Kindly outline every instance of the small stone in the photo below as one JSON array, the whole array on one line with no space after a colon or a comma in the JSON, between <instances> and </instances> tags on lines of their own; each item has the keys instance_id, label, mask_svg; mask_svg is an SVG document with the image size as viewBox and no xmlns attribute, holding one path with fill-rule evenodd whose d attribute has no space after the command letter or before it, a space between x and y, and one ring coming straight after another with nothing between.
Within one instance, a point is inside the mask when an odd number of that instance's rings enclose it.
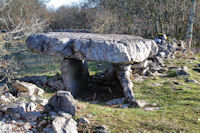
<instances>
[{"instance_id":1,"label":"small stone","mask_svg":"<svg viewBox=\"0 0 200 133\"><path fill-rule=\"evenodd\" d=\"M66 117L64 118L68 119L72 118L72 115L68 113L62 112L64 111L59 111L58 114L62 117Z\"/></svg>"},{"instance_id":2,"label":"small stone","mask_svg":"<svg viewBox=\"0 0 200 133\"><path fill-rule=\"evenodd\" d=\"M53 129L55 133L78 133L77 129L77 125L76 120L75 122L72 118L67 120L66 118L62 117L57 117L57 118L53 120L52 125Z\"/></svg>"},{"instance_id":3,"label":"small stone","mask_svg":"<svg viewBox=\"0 0 200 133\"><path fill-rule=\"evenodd\" d=\"M6 118L4 118L0 121L5 122L6 122Z\"/></svg>"},{"instance_id":4,"label":"small stone","mask_svg":"<svg viewBox=\"0 0 200 133\"><path fill-rule=\"evenodd\" d=\"M101 125L103 126L99 126L95 128L96 132L97 133L111 133L106 125Z\"/></svg>"},{"instance_id":5,"label":"small stone","mask_svg":"<svg viewBox=\"0 0 200 133\"><path fill-rule=\"evenodd\" d=\"M19 113L15 113L13 117L16 119L19 119L20 118L20 114Z\"/></svg>"},{"instance_id":6,"label":"small stone","mask_svg":"<svg viewBox=\"0 0 200 133\"><path fill-rule=\"evenodd\" d=\"M162 52L158 53L158 57L159 55L162 59L163 58L166 56L165 52Z\"/></svg>"},{"instance_id":7,"label":"small stone","mask_svg":"<svg viewBox=\"0 0 200 133\"><path fill-rule=\"evenodd\" d=\"M173 91L183 91L185 89L180 89L174 88Z\"/></svg>"},{"instance_id":8,"label":"small stone","mask_svg":"<svg viewBox=\"0 0 200 133\"><path fill-rule=\"evenodd\" d=\"M42 116L42 114L38 112L30 112L22 114L22 117L27 121L36 121L37 119L38 118Z\"/></svg>"},{"instance_id":9,"label":"small stone","mask_svg":"<svg viewBox=\"0 0 200 133\"><path fill-rule=\"evenodd\" d=\"M25 130L29 130L31 127L30 123L25 123L23 127Z\"/></svg>"},{"instance_id":10,"label":"small stone","mask_svg":"<svg viewBox=\"0 0 200 133\"><path fill-rule=\"evenodd\" d=\"M145 68L147 67L149 62L146 60L144 62L137 64L133 64L131 67L132 69Z\"/></svg>"},{"instance_id":11,"label":"small stone","mask_svg":"<svg viewBox=\"0 0 200 133\"><path fill-rule=\"evenodd\" d=\"M157 103L152 103L151 106L157 106Z\"/></svg>"},{"instance_id":12,"label":"small stone","mask_svg":"<svg viewBox=\"0 0 200 133\"><path fill-rule=\"evenodd\" d=\"M161 86L161 84L159 83L152 83L152 86Z\"/></svg>"},{"instance_id":13,"label":"small stone","mask_svg":"<svg viewBox=\"0 0 200 133\"><path fill-rule=\"evenodd\" d=\"M125 102L125 98L117 98L119 99L114 99L107 102L106 101L106 105L110 106L115 105L119 105L124 103Z\"/></svg>"},{"instance_id":14,"label":"small stone","mask_svg":"<svg viewBox=\"0 0 200 133\"><path fill-rule=\"evenodd\" d=\"M17 121L13 120L9 123L12 124L16 124L16 122Z\"/></svg>"},{"instance_id":15,"label":"small stone","mask_svg":"<svg viewBox=\"0 0 200 133\"><path fill-rule=\"evenodd\" d=\"M51 127L47 127L43 129L43 132L46 133L54 133L53 128Z\"/></svg>"},{"instance_id":16,"label":"small stone","mask_svg":"<svg viewBox=\"0 0 200 133\"><path fill-rule=\"evenodd\" d=\"M175 73L178 75L184 76L188 76L191 75L187 72L183 70L179 70Z\"/></svg>"},{"instance_id":17,"label":"small stone","mask_svg":"<svg viewBox=\"0 0 200 133\"><path fill-rule=\"evenodd\" d=\"M51 118L55 119L55 118L57 115L58 114L52 111L50 113L49 111L49 116L50 114Z\"/></svg>"},{"instance_id":18,"label":"small stone","mask_svg":"<svg viewBox=\"0 0 200 133\"><path fill-rule=\"evenodd\" d=\"M78 122L81 123L86 124L90 124L90 121L86 118L80 118Z\"/></svg>"},{"instance_id":19,"label":"small stone","mask_svg":"<svg viewBox=\"0 0 200 133\"><path fill-rule=\"evenodd\" d=\"M181 68L182 70L187 72L188 71L188 67L186 66L184 66Z\"/></svg>"},{"instance_id":20,"label":"small stone","mask_svg":"<svg viewBox=\"0 0 200 133\"><path fill-rule=\"evenodd\" d=\"M38 125L39 128L45 125L47 122L46 120L42 120Z\"/></svg>"},{"instance_id":21,"label":"small stone","mask_svg":"<svg viewBox=\"0 0 200 133\"><path fill-rule=\"evenodd\" d=\"M172 82L176 85L180 85L179 82L174 81Z\"/></svg>"},{"instance_id":22,"label":"small stone","mask_svg":"<svg viewBox=\"0 0 200 133\"><path fill-rule=\"evenodd\" d=\"M30 102L27 104L26 111L29 112L35 111L36 107L36 104L32 102Z\"/></svg>"},{"instance_id":23,"label":"small stone","mask_svg":"<svg viewBox=\"0 0 200 133\"><path fill-rule=\"evenodd\" d=\"M193 60L198 60L198 58L194 57L189 58Z\"/></svg>"},{"instance_id":24,"label":"small stone","mask_svg":"<svg viewBox=\"0 0 200 133\"><path fill-rule=\"evenodd\" d=\"M19 113L20 115L26 112L26 103L22 102L23 103L15 104L7 108L7 113Z\"/></svg>"},{"instance_id":25,"label":"small stone","mask_svg":"<svg viewBox=\"0 0 200 133\"><path fill-rule=\"evenodd\" d=\"M45 106L48 102L48 100L47 99L39 98L39 96L36 100L37 103L43 106Z\"/></svg>"},{"instance_id":26,"label":"small stone","mask_svg":"<svg viewBox=\"0 0 200 133\"><path fill-rule=\"evenodd\" d=\"M200 68L193 68L194 71L199 72L200 72Z\"/></svg>"},{"instance_id":27,"label":"small stone","mask_svg":"<svg viewBox=\"0 0 200 133\"><path fill-rule=\"evenodd\" d=\"M122 106L121 104L119 108L128 108L129 106L129 104L123 104Z\"/></svg>"},{"instance_id":28,"label":"small stone","mask_svg":"<svg viewBox=\"0 0 200 133\"><path fill-rule=\"evenodd\" d=\"M159 107L148 107L143 110L147 111L152 111L159 110Z\"/></svg>"},{"instance_id":29,"label":"small stone","mask_svg":"<svg viewBox=\"0 0 200 133\"><path fill-rule=\"evenodd\" d=\"M198 83L198 81L190 79L188 79L187 77L186 82L191 83Z\"/></svg>"},{"instance_id":30,"label":"small stone","mask_svg":"<svg viewBox=\"0 0 200 133\"><path fill-rule=\"evenodd\" d=\"M0 100L1 106L4 105L6 105L12 103L12 101L4 95L0 95Z\"/></svg>"},{"instance_id":31,"label":"small stone","mask_svg":"<svg viewBox=\"0 0 200 133\"><path fill-rule=\"evenodd\" d=\"M32 126L36 126L37 122L30 122L31 127Z\"/></svg>"},{"instance_id":32,"label":"small stone","mask_svg":"<svg viewBox=\"0 0 200 133\"><path fill-rule=\"evenodd\" d=\"M137 103L140 108L141 106L141 108L146 106L149 105L150 105L150 103L146 101L142 100L136 100L136 104Z\"/></svg>"},{"instance_id":33,"label":"small stone","mask_svg":"<svg viewBox=\"0 0 200 133\"><path fill-rule=\"evenodd\" d=\"M35 128L33 128L30 130L34 132L32 133L37 133L39 131Z\"/></svg>"}]
</instances>

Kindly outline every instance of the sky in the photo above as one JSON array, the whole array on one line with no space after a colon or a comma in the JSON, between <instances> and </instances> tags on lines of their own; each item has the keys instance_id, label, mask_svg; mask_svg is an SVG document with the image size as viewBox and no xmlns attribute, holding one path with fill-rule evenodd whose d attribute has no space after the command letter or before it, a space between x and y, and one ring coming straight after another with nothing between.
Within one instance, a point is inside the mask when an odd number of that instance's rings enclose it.
<instances>
[{"instance_id":1,"label":"sky","mask_svg":"<svg viewBox=\"0 0 200 133\"><path fill-rule=\"evenodd\" d=\"M66 5L70 6L76 4L80 4L78 3L85 1L83 0L51 0L47 3L47 7L50 8L55 8L55 9L63 5Z\"/></svg>"}]
</instances>

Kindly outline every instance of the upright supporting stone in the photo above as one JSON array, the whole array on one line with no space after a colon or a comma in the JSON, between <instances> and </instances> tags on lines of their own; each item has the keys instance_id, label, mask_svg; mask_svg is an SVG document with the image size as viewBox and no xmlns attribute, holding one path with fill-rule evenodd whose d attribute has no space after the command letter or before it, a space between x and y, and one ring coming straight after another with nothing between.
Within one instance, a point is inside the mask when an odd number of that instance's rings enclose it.
<instances>
[{"instance_id":1,"label":"upright supporting stone","mask_svg":"<svg viewBox=\"0 0 200 133\"><path fill-rule=\"evenodd\" d=\"M131 72L131 65L114 65L116 73L117 73L117 76L122 86L126 100L133 106L136 107L138 107L138 105L135 99L134 94L132 90L133 84L130 78Z\"/></svg>"},{"instance_id":2,"label":"upright supporting stone","mask_svg":"<svg viewBox=\"0 0 200 133\"><path fill-rule=\"evenodd\" d=\"M61 63L61 68L62 76L63 80L64 88L72 93L73 96L76 96L78 92L80 92L82 90L87 88L88 86L88 77L89 79L88 65L86 61L81 61L81 60L65 58Z\"/></svg>"}]
</instances>

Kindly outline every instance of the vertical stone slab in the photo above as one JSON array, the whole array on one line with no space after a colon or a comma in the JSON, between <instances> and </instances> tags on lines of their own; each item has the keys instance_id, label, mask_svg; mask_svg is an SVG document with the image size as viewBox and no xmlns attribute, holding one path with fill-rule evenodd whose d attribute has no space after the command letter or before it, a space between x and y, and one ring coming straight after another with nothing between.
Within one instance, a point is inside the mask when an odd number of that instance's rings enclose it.
<instances>
[{"instance_id":1,"label":"vertical stone slab","mask_svg":"<svg viewBox=\"0 0 200 133\"><path fill-rule=\"evenodd\" d=\"M65 58L61 63L61 71L63 80L64 88L72 93L73 96L75 96L82 90L87 88L88 86L88 77L89 79L88 65L86 61L83 61L75 59Z\"/></svg>"},{"instance_id":2,"label":"vertical stone slab","mask_svg":"<svg viewBox=\"0 0 200 133\"><path fill-rule=\"evenodd\" d=\"M122 86L126 100L133 106L136 107L138 107L138 105L135 99L134 94L132 90L133 86L133 84L130 78L131 72L131 65L114 65L115 70L118 78Z\"/></svg>"}]
</instances>

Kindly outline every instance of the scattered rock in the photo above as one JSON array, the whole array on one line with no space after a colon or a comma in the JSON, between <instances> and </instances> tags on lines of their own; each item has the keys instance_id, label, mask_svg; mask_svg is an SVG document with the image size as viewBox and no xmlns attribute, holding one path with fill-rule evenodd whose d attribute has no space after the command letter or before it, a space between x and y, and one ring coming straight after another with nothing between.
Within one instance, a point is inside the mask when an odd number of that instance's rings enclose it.
<instances>
[{"instance_id":1,"label":"scattered rock","mask_svg":"<svg viewBox=\"0 0 200 133\"><path fill-rule=\"evenodd\" d=\"M107 102L106 101L106 105L110 106L115 105L119 105L124 103L125 102L125 98L117 98L119 99L114 99Z\"/></svg>"},{"instance_id":2,"label":"scattered rock","mask_svg":"<svg viewBox=\"0 0 200 133\"><path fill-rule=\"evenodd\" d=\"M0 132L3 133L14 133L13 129L16 128L14 125L10 124L6 124L5 122L1 121L0 122ZM16 132L15 131L15 133L16 133Z\"/></svg>"},{"instance_id":3,"label":"scattered rock","mask_svg":"<svg viewBox=\"0 0 200 133\"><path fill-rule=\"evenodd\" d=\"M63 81L61 80L54 80L54 78L50 79L48 82L48 86L49 86L54 89L57 90L64 90Z\"/></svg>"},{"instance_id":4,"label":"scattered rock","mask_svg":"<svg viewBox=\"0 0 200 133\"><path fill-rule=\"evenodd\" d=\"M23 127L26 131L27 130L31 129L31 127L30 122L29 124L28 122L24 124Z\"/></svg>"},{"instance_id":5,"label":"scattered rock","mask_svg":"<svg viewBox=\"0 0 200 133\"><path fill-rule=\"evenodd\" d=\"M35 111L36 107L36 104L32 102L30 102L27 104L26 111L26 112L30 112Z\"/></svg>"},{"instance_id":6,"label":"scattered rock","mask_svg":"<svg viewBox=\"0 0 200 133\"><path fill-rule=\"evenodd\" d=\"M180 85L180 83L176 81L174 81L172 82L176 85Z\"/></svg>"},{"instance_id":7,"label":"scattered rock","mask_svg":"<svg viewBox=\"0 0 200 133\"><path fill-rule=\"evenodd\" d=\"M3 107L5 105L7 105L12 103L12 101L4 95L0 95L0 106Z\"/></svg>"},{"instance_id":8,"label":"scattered rock","mask_svg":"<svg viewBox=\"0 0 200 133\"><path fill-rule=\"evenodd\" d=\"M106 125L101 125L103 126L99 126L95 128L96 132L97 133L111 133Z\"/></svg>"},{"instance_id":9,"label":"scattered rock","mask_svg":"<svg viewBox=\"0 0 200 133\"><path fill-rule=\"evenodd\" d=\"M150 103L146 101L142 100L136 100L137 103L140 108L141 106L141 108L146 106L149 105L150 105Z\"/></svg>"},{"instance_id":10,"label":"scattered rock","mask_svg":"<svg viewBox=\"0 0 200 133\"><path fill-rule=\"evenodd\" d=\"M177 70L176 75L187 76L191 75L187 72L183 70Z\"/></svg>"},{"instance_id":11,"label":"scattered rock","mask_svg":"<svg viewBox=\"0 0 200 133\"><path fill-rule=\"evenodd\" d=\"M13 114L16 114L17 113L21 115L22 114L26 113L26 103L22 102L23 103L13 104L11 106L7 107L7 111L6 109L7 113Z\"/></svg>"},{"instance_id":12,"label":"scattered rock","mask_svg":"<svg viewBox=\"0 0 200 133\"><path fill-rule=\"evenodd\" d=\"M53 130L52 126L50 126L45 128L44 127L43 132L46 133L55 133Z\"/></svg>"},{"instance_id":13,"label":"scattered rock","mask_svg":"<svg viewBox=\"0 0 200 133\"><path fill-rule=\"evenodd\" d=\"M60 116L65 118L68 119L72 118L72 115L68 113L62 112L64 111L59 111L58 113Z\"/></svg>"},{"instance_id":14,"label":"scattered rock","mask_svg":"<svg viewBox=\"0 0 200 133\"><path fill-rule=\"evenodd\" d=\"M155 86L161 86L161 84L159 83L153 83L150 85Z\"/></svg>"},{"instance_id":15,"label":"scattered rock","mask_svg":"<svg viewBox=\"0 0 200 133\"><path fill-rule=\"evenodd\" d=\"M123 104L122 106L121 104L119 108L128 108L129 106L129 104Z\"/></svg>"},{"instance_id":16,"label":"scattered rock","mask_svg":"<svg viewBox=\"0 0 200 133\"><path fill-rule=\"evenodd\" d=\"M198 83L198 81L196 80L186 78L186 82L191 83Z\"/></svg>"},{"instance_id":17,"label":"scattered rock","mask_svg":"<svg viewBox=\"0 0 200 133\"><path fill-rule=\"evenodd\" d=\"M66 91L58 91L55 95L51 97L48 103L45 107L46 110L49 111L53 111L57 112L62 111L73 115L74 116L76 112L76 108L75 101L73 97L70 92Z\"/></svg>"},{"instance_id":18,"label":"scattered rock","mask_svg":"<svg viewBox=\"0 0 200 133\"><path fill-rule=\"evenodd\" d=\"M161 108L157 107L148 107L143 110L148 111L152 111L159 110Z\"/></svg>"},{"instance_id":19,"label":"scattered rock","mask_svg":"<svg viewBox=\"0 0 200 133\"><path fill-rule=\"evenodd\" d=\"M39 97L34 101L43 106L44 106L49 102L47 101L49 100L45 99Z\"/></svg>"},{"instance_id":20,"label":"scattered rock","mask_svg":"<svg viewBox=\"0 0 200 133\"><path fill-rule=\"evenodd\" d=\"M13 118L18 119L20 118L20 113L15 113L13 116Z\"/></svg>"},{"instance_id":21,"label":"scattered rock","mask_svg":"<svg viewBox=\"0 0 200 133\"><path fill-rule=\"evenodd\" d=\"M78 122L84 124L90 124L90 121L86 118L80 118Z\"/></svg>"},{"instance_id":22,"label":"scattered rock","mask_svg":"<svg viewBox=\"0 0 200 133\"><path fill-rule=\"evenodd\" d=\"M57 113L56 113L52 111L50 111L49 114L51 117L51 118L55 119L57 117Z\"/></svg>"},{"instance_id":23,"label":"scattered rock","mask_svg":"<svg viewBox=\"0 0 200 133\"><path fill-rule=\"evenodd\" d=\"M194 57L189 58L193 60L198 60L198 58Z\"/></svg>"},{"instance_id":24,"label":"scattered rock","mask_svg":"<svg viewBox=\"0 0 200 133\"><path fill-rule=\"evenodd\" d=\"M173 91L183 91L185 89L181 89L177 88L179 89L175 88L174 87Z\"/></svg>"},{"instance_id":25,"label":"scattered rock","mask_svg":"<svg viewBox=\"0 0 200 133\"><path fill-rule=\"evenodd\" d=\"M145 60L144 62L136 64L134 64L130 67L133 69L146 68L148 65L149 61Z\"/></svg>"},{"instance_id":26,"label":"scattered rock","mask_svg":"<svg viewBox=\"0 0 200 133\"><path fill-rule=\"evenodd\" d=\"M28 92L30 96L33 95L35 95L42 96L42 95L44 92L44 90L31 83L23 82L21 82L17 80L15 81L14 81L10 84L20 92Z\"/></svg>"},{"instance_id":27,"label":"scattered rock","mask_svg":"<svg viewBox=\"0 0 200 133\"><path fill-rule=\"evenodd\" d=\"M193 68L194 71L199 72L200 72L200 68Z\"/></svg>"},{"instance_id":28,"label":"scattered rock","mask_svg":"<svg viewBox=\"0 0 200 133\"><path fill-rule=\"evenodd\" d=\"M29 112L22 114L22 118L26 120L27 121L36 121L40 116L41 118L42 114L38 112L34 111L35 112Z\"/></svg>"},{"instance_id":29,"label":"scattered rock","mask_svg":"<svg viewBox=\"0 0 200 133\"><path fill-rule=\"evenodd\" d=\"M39 128L45 125L46 123L47 125L47 121L46 120L42 120L38 125L38 129Z\"/></svg>"},{"instance_id":30,"label":"scattered rock","mask_svg":"<svg viewBox=\"0 0 200 133\"><path fill-rule=\"evenodd\" d=\"M55 133L78 133L77 129L77 125L76 120L75 122L72 118L68 119L67 119L63 117L57 117L57 118L53 120L52 125L53 129Z\"/></svg>"},{"instance_id":31,"label":"scattered rock","mask_svg":"<svg viewBox=\"0 0 200 133\"><path fill-rule=\"evenodd\" d=\"M47 83L47 77L45 76L34 76L28 77L30 76L25 76L25 77L18 79L21 81L31 83L36 84L36 85L41 87Z\"/></svg>"},{"instance_id":32,"label":"scattered rock","mask_svg":"<svg viewBox=\"0 0 200 133\"><path fill-rule=\"evenodd\" d=\"M134 74L133 75L133 80L136 81L140 81L140 82L144 81L145 77L144 79L144 76L140 76L140 75L136 73Z\"/></svg>"}]
</instances>

